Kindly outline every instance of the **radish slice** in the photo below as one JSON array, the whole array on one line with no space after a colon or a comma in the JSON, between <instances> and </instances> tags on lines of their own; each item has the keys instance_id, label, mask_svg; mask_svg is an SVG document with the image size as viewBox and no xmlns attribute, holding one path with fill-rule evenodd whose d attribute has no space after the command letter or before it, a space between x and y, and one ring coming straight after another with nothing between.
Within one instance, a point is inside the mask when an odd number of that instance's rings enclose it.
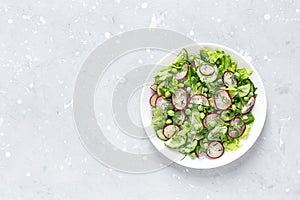
<instances>
[{"instance_id":1,"label":"radish slice","mask_svg":"<svg viewBox=\"0 0 300 200\"><path fill-rule=\"evenodd\" d=\"M211 122L217 120L215 119L219 118L219 114L215 113L212 113L208 114L203 118L202 123L205 129L206 128L212 128L211 126Z\"/></svg>"},{"instance_id":2,"label":"radish slice","mask_svg":"<svg viewBox=\"0 0 300 200\"><path fill-rule=\"evenodd\" d=\"M183 110L187 105L188 99L186 91L182 88L180 88L174 93L173 93L171 97L172 103L176 110Z\"/></svg>"},{"instance_id":3,"label":"radish slice","mask_svg":"<svg viewBox=\"0 0 300 200\"><path fill-rule=\"evenodd\" d=\"M155 102L155 106L160 109L164 111L169 105L169 103L166 99L164 95L161 95L157 97Z\"/></svg>"},{"instance_id":4,"label":"radish slice","mask_svg":"<svg viewBox=\"0 0 300 200\"><path fill-rule=\"evenodd\" d=\"M237 81L234 76L234 73L231 71L225 71L222 77L223 84L227 87L232 86L237 86Z\"/></svg>"},{"instance_id":5,"label":"radish slice","mask_svg":"<svg viewBox=\"0 0 300 200\"><path fill-rule=\"evenodd\" d=\"M175 78L178 80L182 80L187 76L188 72L188 64L186 64L183 66L181 71L175 74Z\"/></svg>"},{"instance_id":6,"label":"radish slice","mask_svg":"<svg viewBox=\"0 0 300 200\"><path fill-rule=\"evenodd\" d=\"M214 103L216 108L220 110L225 110L229 108L232 104L232 100L228 92L228 91L221 89L217 91L216 92L213 96L214 98Z\"/></svg>"},{"instance_id":7,"label":"radish slice","mask_svg":"<svg viewBox=\"0 0 300 200\"><path fill-rule=\"evenodd\" d=\"M206 153L209 158L216 159L220 157L224 154L224 147L222 143L218 141L213 141L209 143Z\"/></svg>"},{"instance_id":8,"label":"radish slice","mask_svg":"<svg viewBox=\"0 0 300 200\"><path fill-rule=\"evenodd\" d=\"M156 101L156 100L158 96L157 94L154 94L151 96L149 101L151 106L155 107Z\"/></svg>"},{"instance_id":9,"label":"radish slice","mask_svg":"<svg viewBox=\"0 0 300 200\"><path fill-rule=\"evenodd\" d=\"M229 123L230 123L229 129L228 127L228 131L227 133L230 138L238 138L243 135L244 132L246 128L246 125L245 124L240 118L236 117L237 118L233 118Z\"/></svg>"},{"instance_id":10,"label":"radish slice","mask_svg":"<svg viewBox=\"0 0 300 200\"><path fill-rule=\"evenodd\" d=\"M242 114L246 114L250 112L253 108L255 104L256 100L256 98L252 96L247 103L247 104L242 107L242 112L241 110Z\"/></svg>"},{"instance_id":11,"label":"radish slice","mask_svg":"<svg viewBox=\"0 0 300 200\"><path fill-rule=\"evenodd\" d=\"M202 105L206 106L210 106L210 103L208 99L204 95L200 94L196 94L192 96L190 102L191 103Z\"/></svg>"},{"instance_id":12,"label":"radish slice","mask_svg":"<svg viewBox=\"0 0 300 200\"><path fill-rule=\"evenodd\" d=\"M163 135L167 138L169 139L170 138L177 132L181 129L176 125L170 124L168 125L166 125L163 130Z\"/></svg>"},{"instance_id":13,"label":"radish slice","mask_svg":"<svg viewBox=\"0 0 300 200\"><path fill-rule=\"evenodd\" d=\"M205 76L209 76L213 74L215 71L215 69L213 65L209 64L204 64L200 66L199 70L201 74Z\"/></svg>"},{"instance_id":14,"label":"radish slice","mask_svg":"<svg viewBox=\"0 0 300 200\"><path fill-rule=\"evenodd\" d=\"M201 66L200 64L198 71L197 69L197 74L202 82L214 82L218 77L219 71L216 65L208 64L202 64ZM211 74L209 75L204 75L206 74ZM213 72L212 73L212 74L209 73ZM205 67L208 66L210 67Z\"/></svg>"},{"instance_id":15,"label":"radish slice","mask_svg":"<svg viewBox=\"0 0 300 200\"><path fill-rule=\"evenodd\" d=\"M151 85L150 88L153 92L157 92L157 85Z\"/></svg>"}]
</instances>

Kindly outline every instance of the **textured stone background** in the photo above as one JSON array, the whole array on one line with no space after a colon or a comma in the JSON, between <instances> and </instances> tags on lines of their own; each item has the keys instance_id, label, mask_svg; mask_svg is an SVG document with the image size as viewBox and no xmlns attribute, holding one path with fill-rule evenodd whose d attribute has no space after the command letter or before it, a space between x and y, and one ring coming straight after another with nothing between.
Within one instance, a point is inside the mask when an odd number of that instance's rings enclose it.
<instances>
[{"instance_id":1,"label":"textured stone background","mask_svg":"<svg viewBox=\"0 0 300 200\"><path fill-rule=\"evenodd\" d=\"M291 0L287 1L254 0L236 1L174 1L102 0L40 0L0 0L0 199L6 200L13 199L61 199L65 200L84 199L217 199L300 199L300 157L299 150L300 141L298 125L299 121L299 93L300 33L300 1ZM75 81L81 65L93 49L114 34L138 28L159 27L173 30L188 36L199 42L212 42L222 44L237 50L253 63L263 79L266 89L268 101L268 114L264 131L255 146L236 164L228 168L221 168L213 172L201 173L174 165L154 173L139 175L125 174L108 168L94 160L82 146L74 124L72 109L72 98ZM158 61L163 54L148 54L132 59L137 65L148 60ZM126 140L121 138L119 146L126 148Z\"/></svg>"}]
</instances>

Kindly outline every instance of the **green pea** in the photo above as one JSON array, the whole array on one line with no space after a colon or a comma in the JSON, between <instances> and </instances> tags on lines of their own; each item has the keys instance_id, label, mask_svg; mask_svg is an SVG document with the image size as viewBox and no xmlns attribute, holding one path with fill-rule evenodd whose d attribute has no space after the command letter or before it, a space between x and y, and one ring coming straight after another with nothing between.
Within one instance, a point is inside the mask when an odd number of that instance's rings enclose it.
<instances>
[{"instance_id":1,"label":"green pea","mask_svg":"<svg viewBox=\"0 0 300 200\"><path fill-rule=\"evenodd\" d=\"M186 115L190 115L191 114L191 110L190 109L186 109L185 111Z\"/></svg>"},{"instance_id":2,"label":"green pea","mask_svg":"<svg viewBox=\"0 0 300 200\"><path fill-rule=\"evenodd\" d=\"M205 115L202 111L200 114L200 118L202 119L206 116Z\"/></svg>"},{"instance_id":3,"label":"green pea","mask_svg":"<svg viewBox=\"0 0 300 200\"><path fill-rule=\"evenodd\" d=\"M170 120L169 118L166 122L166 124L171 124L172 122L171 118Z\"/></svg>"},{"instance_id":4,"label":"green pea","mask_svg":"<svg viewBox=\"0 0 300 200\"><path fill-rule=\"evenodd\" d=\"M203 106L201 105L199 105L198 108L199 111L203 111Z\"/></svg>"},{"instance_id":5,"label":"green pea","mask_svg":"<svg viewBox=\"0 0 300 200\"><path fill-rule=\"evenodd\" d=\"M179 83L178 86L180 88L184 87L184 84L183 83Z\"/></svg>"},{"instance_id":6,"label":"green pea","mask_svg":"<svg viewBox=\"0 0 300 200\"><path fill-rule=\"evenodd\" d=\"M193 159L195 159L196 155L194 151L193 153L190 153L190 157Z\"/></svg>"},{"instance_id":7,"label":"green pea","mask_svg":"<svg viewBox=\"0 0 300 200\"><path fill-rule=\"evenodd\" d=\"M165 92L165 97L167 98L171 96L171 93L168 91Z\"/></svg>"},{"instance_id":8,"label":"green pea","mask_svg":"<svg viewBox=\"0 0 300 200\"><path fill-rule=\"evenodd\" d=\"M174 116L174 111L172 110L170 110L166 113L170 116Z\"/></svg>"},{"instance_id":9,"label":"green pea","mask_svg":"<svg viewBox=\"0 0 300 200\"><path fill-rule=\"evenodd\" d=\"M244 100L247 101L249 100L249 97L244 97Z\"/></svg>"},{"instance_id":10,"label":"green pea","mask_svg":"<svg viewBox=\"0 0 300 200\"><path fill-rule=\"evenodd\" d=\"M172 68L171 72L173 73L177 73L177 69L176 68Z\"/></svg>"},{"instance_id":11,"label":"green pea","mask_svg":"<svg viewBox=\"0 0 300 200\"><path fill-rule=\"evenodd\" d=\"M232 110L235 111L236 110L236 106L234 105L232 105Z\"/></svg>"},{"instance_id":12,"label":"green pea","mask_svg":"<svg viewBox=\"0 0 300 200\"><path fill-rule=\"evenodd\" d=\"M208 88L204 87L203 90L203 92L208 92Z\"/></svg>"},{"instance_id":13,"label":"green pea","mask_svg":"<svg viewBox=\"0 0 300 200\"><path fill-rule=\"evenodd\" d=\"M189 104L188 107L189 108L193 108L193 104Z\"/></svg>"}]
</instances>

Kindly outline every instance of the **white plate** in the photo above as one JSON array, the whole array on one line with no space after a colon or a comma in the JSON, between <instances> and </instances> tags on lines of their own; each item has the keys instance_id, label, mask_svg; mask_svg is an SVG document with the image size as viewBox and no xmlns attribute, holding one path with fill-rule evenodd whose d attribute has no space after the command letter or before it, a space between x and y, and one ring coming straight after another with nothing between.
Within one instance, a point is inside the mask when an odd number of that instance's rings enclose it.
<instances>
[{"instance_id":1,"label":"white plate","mask_svg":"<svg viewBox=\"0 0 300 200\"><path fill-rule=\"evenodd\" d=\"M149 99L152 93L150 89L149 90L149 85L145 85L142 92L141 99L141 116L143 125L148 136L150 140L157 149L164 155L168 158L181 165L192 168L201 169L206 169L219 167L230 163L239 158L249 150L253 146L255 142L258 138L261 132L265 122L267 106L265 90L264 89L263 83L259 75L253 66L241 55L235 51L227 47L221 45L209 43L199 43L198 45L194 45L185 47L189 53L199 54L199 50L202 48L215 49L221 50L230 55L232 59L238 62L238 67L245 67L254 71L251 79L257 88L258 86L256 102L252 112L255 117L255 121L247 138L241 142L241 147L234 152L225 152L223 156L217 159L211 159L207 158L199 159L192 159L188 156L181 160L183 154L179 153L177 150L173 150L168 148L164 146L164 142L157 138L154 130L151 126L151 122L152 116L151 107L149 103ZM159 61L158 65L155 68L149 75L145 83L150 83L155 82L153 78L157 71L162 68L158 66L167 66L175 60L176 56L180 50L179 48L178 50L171 54L171 53L167 55Z\"/></svg>"}]
</instances>

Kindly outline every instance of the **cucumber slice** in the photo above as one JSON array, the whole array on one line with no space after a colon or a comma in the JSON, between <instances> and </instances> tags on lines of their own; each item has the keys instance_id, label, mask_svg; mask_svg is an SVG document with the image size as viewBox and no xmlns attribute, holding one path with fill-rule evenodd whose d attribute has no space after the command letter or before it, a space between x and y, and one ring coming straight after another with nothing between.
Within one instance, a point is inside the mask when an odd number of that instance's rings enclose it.
<instances>
[{"instance_id":1,"label":"cucumber slice","mask_svg":"<svg viewBox=\"0 0 300 200\"><path fill-rule=\"evenodd\" d=\"M207 139L212 141L213 140L219 140L219 137L222 135L227 133L227 127L225 126L216 126L216 127L212 129L209 133L207 137Z\"/></svg>"},{"instance_id":2,"label":"cucumber slice","mask_svg":"<svg viewBox=\"0 0 300 200\"><path fill-rule=\"evenodd\" d=\"M193 140L193 141L189 143L185 146L180 148L179 151L180 152L184 154L190 153L190 152L194 151L198 143L198 142L197 140Z\"/></svg>"},{"instance_id":3,"label":"cucumber slice","mask_svg":"<svg viewBox=\"0 0 300 200\"><path fill-rule=\"evenodd\" d=\"M165 137L163 133L163 130L161 129L157 131L156 134L158 138L165 141L169 139Z\"/></svg>"},{"instance_id":4,"label":"cucumber slice","mask_svg":"<svg viewBox=\"0 0 300 200\"><path fill-rule=\"evenodd\" d=\"M245 84L247 85L243 85L238 87L238 93L239 97L244 97L248 95L250 91L251 87L251 85L249 84Z\"/></svg>"},{"instance_id":5,"label":"cucumber slice","mask_svg":"<svg viewBox=\"0 0 300 200\"><path fill-rule=\"evenodd\" d=\"M182 131L180 131L176 133L173 137L168 140L164 142L167 147L175 149L180 147L184 145L186 143L187 137L186 133Z\"/></svg>"}]
</instances>

